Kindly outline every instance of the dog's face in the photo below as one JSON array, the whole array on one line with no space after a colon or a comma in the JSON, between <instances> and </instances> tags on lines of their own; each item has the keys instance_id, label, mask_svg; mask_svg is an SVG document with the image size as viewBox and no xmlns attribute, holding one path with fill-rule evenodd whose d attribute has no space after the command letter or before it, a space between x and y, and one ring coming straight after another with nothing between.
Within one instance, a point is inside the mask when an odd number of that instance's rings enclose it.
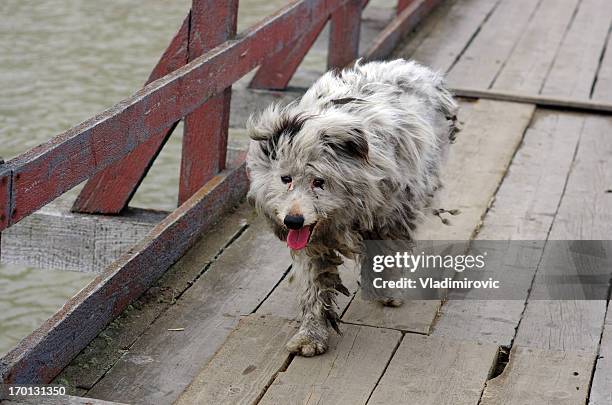
<instances>
[{"instance_id":1,"label":"dog's face","mask_svg":"<svg viewBox=\"0 0 612 405\"><path fill-rule=\"evenodd\" d=\"M361 125L353 116L331 109L308 114L297 112L293 109L271 106L258 119L249 121L248 130L252 140L247 159L250 181L249 200L269 219L277 236L286 242L291 249L299 250L313 244L328 244L342 228L350 227L355 211L359 209L359 201L356 197L364 187L360 182L359 168L366 164L368 159L368 143Z\"/></svg>"}]
</instances>

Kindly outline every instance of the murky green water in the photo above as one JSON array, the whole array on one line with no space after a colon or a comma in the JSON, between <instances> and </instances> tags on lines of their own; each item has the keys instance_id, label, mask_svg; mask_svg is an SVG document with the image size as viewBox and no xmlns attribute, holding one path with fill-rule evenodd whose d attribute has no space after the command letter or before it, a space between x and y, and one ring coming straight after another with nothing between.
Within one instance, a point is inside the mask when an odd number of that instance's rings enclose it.
<instances>
[{"instance_id":1,"label":"murky green water","mask_svg":"<svg viewBox=\"0 0 612 405\"><path fill-rule=\"evenodd\" d=\"M106 0L1 0L0 5L0 157L10 158L45 141L130 95L141 86L186 15L191 0ZM0 269L0 355L43 322L92 279L92 275L71 272L45 271L2 265ZM165 209L172 209L176 204L181 137L179 127L158 158L156 164L133 200L133 205ZM284 4L287 0L242 0L240 4L239 30L251 25Z\"/></svg>"}]
</instances>

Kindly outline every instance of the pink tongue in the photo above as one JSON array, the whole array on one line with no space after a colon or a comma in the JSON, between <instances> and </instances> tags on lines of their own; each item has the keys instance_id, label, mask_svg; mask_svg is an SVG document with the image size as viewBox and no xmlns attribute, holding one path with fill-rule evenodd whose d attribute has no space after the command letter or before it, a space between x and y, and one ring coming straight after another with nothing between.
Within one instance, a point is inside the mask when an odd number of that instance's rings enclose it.
<instances>
[{"instance_id":1,"label":"pink tongue","mask_svg":"<svg viewBox=\"0 0 612 405\"><path fill-rule=\"evenodd\" d=\"M311 227L307 226L297 230L290 229L287 238L287 243L290 248L294 250L299 250L303 249L307 245L310 234L310 228Z\"/></svg>"}]
</instances>

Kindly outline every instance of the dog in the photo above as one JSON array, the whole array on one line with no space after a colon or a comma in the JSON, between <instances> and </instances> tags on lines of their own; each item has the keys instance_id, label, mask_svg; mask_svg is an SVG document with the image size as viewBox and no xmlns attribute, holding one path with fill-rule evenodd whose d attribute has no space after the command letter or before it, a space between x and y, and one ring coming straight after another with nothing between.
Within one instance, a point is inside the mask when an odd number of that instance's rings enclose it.
<instances>
[{"instance_id":1,"label":"dog","mask_svg":"<svg viewBox=\"0 0 612 405\"><path fill-rule=\"evenodd\" d=\"M441 75L415 62L399 59L386 62L357 63L351 68L326 73L299 99L285 106L273 104L255 117L248 118L247 129L251 140L247 156L247 169L250 180L248 199L267 220L276 236L287 243L293 259L292 273L301 280L303 290L300 295L301 323L299 330L287 344L288 351L304 356L312 356L326 352L331 328L339 332L335 300L338 293L350 295L339 276L338 269L344 258L363 260L364 240L413 240L416 229L441 185L440 169L457 130L457 104L445 86ZM398 301L382 298L384 304L397 305Z\"/></svg>"}]
</instances>

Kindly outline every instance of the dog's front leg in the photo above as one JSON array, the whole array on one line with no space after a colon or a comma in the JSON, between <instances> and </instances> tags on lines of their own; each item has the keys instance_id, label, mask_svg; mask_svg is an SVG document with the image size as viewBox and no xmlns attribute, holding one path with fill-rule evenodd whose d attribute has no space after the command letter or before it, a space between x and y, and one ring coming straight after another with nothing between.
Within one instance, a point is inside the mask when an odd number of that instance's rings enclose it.
<instances>
[{"instance_id":1,"label":"dog's front leg","mask_svg":"<svg viewBox=\"0 0 612 405\"><path fill-rule=\"evenodd\" d=\"M339 317L336 311L335 299L338 291L348 296L348 290L341 283L337 268L341 261L337 255L321 258L311 258L302 253L294 254L294 273L300 279L302 286L302 292L300 298L300 305L302 316L300 329L287 344L287 350L308 357L323 353L327 350L330 331L330 327L339 332L337 324Z\"/></svg>"}]
</instances>

